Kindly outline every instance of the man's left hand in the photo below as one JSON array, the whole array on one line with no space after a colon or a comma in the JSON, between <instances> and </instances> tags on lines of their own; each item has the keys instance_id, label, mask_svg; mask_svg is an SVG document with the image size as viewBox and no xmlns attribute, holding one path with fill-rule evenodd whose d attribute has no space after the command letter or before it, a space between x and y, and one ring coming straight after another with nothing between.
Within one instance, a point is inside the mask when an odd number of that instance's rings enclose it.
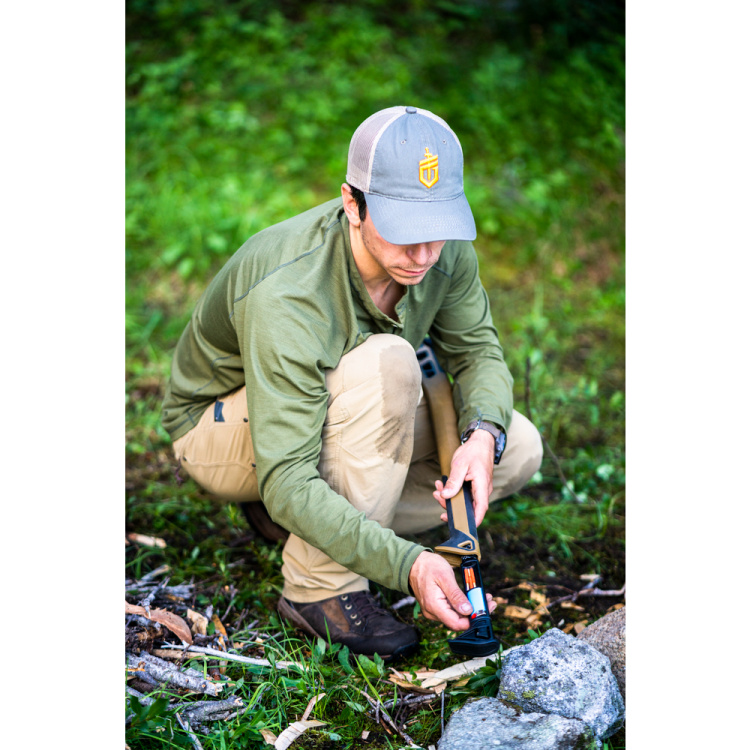
<instances>
[{"instance_id":1,"label":"man's left hand","mask_svg":"<svg viewBox=\"0 0 750 750\"><path fill-rule=\"evenodd\" d=\"M452 458L450 474L445 484L440 480L435 482L436 491L432 494L444 509L446 505L446 499L453 498L461 489L465 481L471 482L474 511L476 526L480 525L488 508L489 498L493 488L492 484L495 442L493 436L485 430L475 430L466 442L458 447ZM447 513L443 513L440 518L447 523Z\"/></svg>"}]
</instances>

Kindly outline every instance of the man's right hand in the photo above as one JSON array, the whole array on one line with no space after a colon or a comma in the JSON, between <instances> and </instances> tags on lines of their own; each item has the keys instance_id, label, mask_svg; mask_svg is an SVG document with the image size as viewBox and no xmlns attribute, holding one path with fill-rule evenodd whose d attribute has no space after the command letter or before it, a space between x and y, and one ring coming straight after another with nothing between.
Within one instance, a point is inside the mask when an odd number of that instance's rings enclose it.
<instances>
[{"instance_id":1,"label":"man's right hand","mask_svg":"<svg viewBox=\"0 0 750 750\"><path fill-rule=\"evenodd\" d=\"M411 569L409 576L409 584L426 618L433 620L439 620L452 631L468 630L470 624L468 616L473 611L467 597L457 585L453 569L445 559L434 553L425 550L418 556Z\"/></svg>"}]
</instances>

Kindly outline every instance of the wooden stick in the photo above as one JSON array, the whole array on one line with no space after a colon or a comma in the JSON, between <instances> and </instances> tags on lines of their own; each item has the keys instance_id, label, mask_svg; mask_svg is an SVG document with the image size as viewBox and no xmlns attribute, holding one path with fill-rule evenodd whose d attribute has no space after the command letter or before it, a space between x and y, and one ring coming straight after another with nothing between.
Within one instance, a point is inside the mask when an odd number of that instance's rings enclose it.
<instances>
[{"instance_id":1,"label":"wooden stick","mask_svg":"<svg viewBox=\"0 0 750 750\"><path fill-rule=\"evenodd\" d=\"M395 731L408 743L410 747L417 747L411 738L401 729L396 725L380 702L377 702L369 696L367 692L360 690L359 691L367 700L375 711L377 715L382 716Z\"/></svg>"},{"instance_id":2,"label":"wooden stick","mask_svg":"<svg viewBox=\"0 0 750 750\"><path fill-rule=\"evenodd\" d=\"M224 686L206 679L201 672L188 667L181 670L174 665L144 652L137 656L131 653L126 653L129 670L140 672L139 676L149 682L154 681L158 684L166 683L176 687L216 696Z\"/></svg>"},{"instance_id":3,"label":"wooden stick","mask_svg":"<svg viewBox=\"0 0 750 750\"><path fill-rule=\"evenodd\" d=\"M218 714L224 714L228 713L235 714L240 710L245 709L245 703L237 696L228 699L219 701L210 701L206 700L194 703L183 705L182 712L191 722L195 721L202 722L210 720Z\"/></svg>"},{"instance_id":4,"label":"wooden stick","mask_svg":"<svg viewBox=\"0 0 750 750\"><path fill-rule=\"evenodd\" d=\"M185 648L171 644L163 644L162 648L167 649L176 649L203 654L215 658L260 666L272 666L271 662L265 659L246 657L231 653L205 647L195 646L190 646ZM306 670L303 665L299 663L290 661L278 661L273 665L279 668L285 668L296 667L304 671Z\"/></svg>"},{"instance_id":5,"label":"wooden stick","mask_svg":"<svg viewBox=\"0 0 750 750\"><path fill-rule=\"evenodd\" d=\"M184 718L177 712L175 715L181 727L185 730L189 737L196 750L203 750L202 745L197 737L193 731L188 720Z\"/></svg>"},{"instance_id":6,"label":"wooden stick","mask_svg":"<svg viewBox=\"0 0 750 750\"><path fill-rule=\"evenodd\" d=\"M611 597L622 596L626 590L625 584L620 590L602 590L598 588L593 588L587 587L573 594L556 599L546 604L547 608L565 601L575 602L579 597L586 596L613 596Z\"/></svg>"},{"instance_id":7,"label":"wooden stick","mask_svg":"<svg viewBox=\"0 0 750 750\"><path fill-rule=\"evenodd\" d=\"M167 572L170 570L170 566L165 564L160 566L152 571L144 575L139 581L142 582L150 581L154 578Z\"/></svg>"}]
</instances>

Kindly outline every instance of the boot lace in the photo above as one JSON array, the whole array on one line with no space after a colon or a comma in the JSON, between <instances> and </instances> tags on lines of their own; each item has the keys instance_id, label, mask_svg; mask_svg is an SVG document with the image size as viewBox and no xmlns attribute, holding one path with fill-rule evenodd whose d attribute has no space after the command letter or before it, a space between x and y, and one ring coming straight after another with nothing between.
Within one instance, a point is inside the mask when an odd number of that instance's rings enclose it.
<instances>
[{"instance_id":1,"label":"boot lace","mask_svg":"<svg viewBox=\"0 0 750 750\"><path fill-rule=\"evenodd\" d=\"M364 619L373 616L378 617L389 616L387 611L382 607L378 603L374 596L370 592L364 591L359 592L354 592L344 596L348 597L353 609L356 613L359 619ZM342 596L343 602L347 600Z\"/></svg>"}]
</instances>

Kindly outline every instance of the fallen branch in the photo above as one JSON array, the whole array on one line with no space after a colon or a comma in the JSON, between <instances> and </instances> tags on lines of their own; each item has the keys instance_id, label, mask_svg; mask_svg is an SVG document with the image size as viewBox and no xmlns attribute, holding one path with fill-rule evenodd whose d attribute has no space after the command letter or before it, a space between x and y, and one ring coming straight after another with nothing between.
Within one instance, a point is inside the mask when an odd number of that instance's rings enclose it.
<instances>
[{"instance_id":1,"label":"fallen branch","mask_svg":"<svg viewBox=\"0 0 750 750\"><path fill-rule=\"evenodd\" d=\"M624 585L620 590L602 590L598 588L592 588L588 586L581 590L573 594L556 599L546 605L548 608L566 601L575 602L579 597L588 596L608 596L615 597L624 595L627 587Z\"/></svg>"},{"instance_id":2,"label":"fallen branch","mask_svg":"<svg viewBox=\"0 0 750 750\"><path fill-rule=\"evenodd\" d=\"M198 702L176 701L171 701L168 706L170 710L180 709L180 714L193 725L199 726L208 721L218 721L233 718L245 709L245 703L237 696L228 699L217 701L203 700ZM143 694L129 686L125 686L127 694L134 696L143 706L151 706L156 699ZM132 712L126 719L126 725L132 718Z\"/></svg>"},{"instance_id":3,"label":"fallen branch","mask_svg":"<svg viewBox=\"0 0 750 750\"><path fill-rule=\"evenodd\" d=\"M209 720L216 720L229 718L229 715L233 716L245 708L245 703L237 696L228 699L219 701L204 701L188 704L182 704L182 714L188 716L191 722L195 721L202 722Z\"/></svg>"},{"instance_id":4,"label":"fallen branch","mask_svg":"<svg viewBox=\"0 0 750 750\"><path fill-rule=\"evenodd\" d=\"M138 673L141 678L148 682L155 684L168 684L174 687L186 689L215 696L223 689L223 685L206 679L201 672L188 667L181 670L173 664L144 652L137 656L131 653L126 653L127 659L128 671Z\"/></svg>"},{"instance_id":5,"label":"fallen branch","mask_svg":"<svg viewBox=\"0 0 750 750\"><path fill-rule=\"evenodd\" d=\"M162 649L176 649L201 654L221 660L229 660L252 665L274 667L285 669L293 666L305 672L305 667L300 663L289 661L277 661L273 663L266 659L241 656L233 653L205 647L193 646L184 647L164 643Z\"/></svg>"}]
</instances>

